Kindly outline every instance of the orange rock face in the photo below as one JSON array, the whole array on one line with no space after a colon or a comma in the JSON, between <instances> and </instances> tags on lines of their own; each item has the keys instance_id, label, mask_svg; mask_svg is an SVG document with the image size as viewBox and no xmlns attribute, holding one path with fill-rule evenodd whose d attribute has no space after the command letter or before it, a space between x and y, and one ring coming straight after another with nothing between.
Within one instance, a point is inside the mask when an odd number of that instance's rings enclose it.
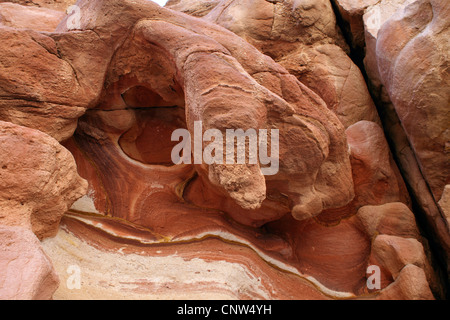
<instances>
[{"instance_id":1,"label":"orange rock face","mask_svg":"<svg viewBox=\"0 0 450 320\"><path fill-rule=\"evenodd\" d=\"M37 2L41 8L1 3L0 38L5 45L0 50L0 209L0 238L15 244L0 252L6 265L17 256L23 261L12 277L0 275L6 284L0 294L5 299L193 299L442 299L445 283L435 256L416 223L414 203L391 151L362 72L348 55L349 51L329 1L169 1L165 9L150 1L131 1L79 0L69 15L61 14L72 2ZM244 163L224 163L224 159L239 159L240 149L228 153L225 143L231 130L256 131L258 156L252 160L252 136L242 143ZM182 162L176 165L173 155L180 142L173 133L184 132L192 139L183 146ZM27 251L19 233L26 232L33 244ZM43 271L29 277L29 268ZM223 161L208 162L207 155Z\"/></svg>"},{"instance_id":2,"label":"orange rock face","mask_svg":"<svg viewBox=\"0 0 450 320\"><path fill-rule=\"evenodd\" d=\"M7 2L5 3L0 3L0 24L16 28L32 29L38 31L46 31L50 32L54 31L59 23L63 18L65 14L63 12L45 8L29 7L24 7L20 5Z\"/></svg>"},{"instance_id":3,"label":"orange rock face","mask_svg":"<svg viewBox=\"0 0 450 320\"><path fill-rule=\"evenodd\" d=\"M448 268L449 263L450 241L444 193L449 181L448 130L449 117L448 110L448 73L446 69L448 58L448 43L442 40L448 33L448 21L445 17L449 11L448 1L418 1L410 0L378 1L374 3L367 1L358 2L355 6L358 10L351 10L348 1L335 0L340 9L347 12L341 15L350 25L357 20L363 23L365 38L365 53L364 63L370 89L379 107L385 129L391 142L392 149L406 183L418 206L418 210L426 221L424 224Z\"/></svg>"},{"instance_id":4,"label":"orange rock face","mask_svg":"<svg viewBox=\"0 0 450 320\"><path fill-rule=\"evenodd\" d=\"M51 299L59 284L59 280L51 261L44 252L38 239L56 235L62 215L70 208L72 204L86 192L88 183L77 174L75 162L71 154L54 139L44 133L34 129L19 126L8 122L0 121L0 200L0 219L1 223L0 232L0 260L1 268L0 281L1 285L0 294L0 299Z\"/></svg>"},{"instance_id":5,"label":"orange rock face","mask_svg":"<svg viewBox=\"0 0 450 320\"><path fill-rule=\"evenodd\" d=\"M18 226L30 229L41 239L56 234L61 217L72 205L75 201L86 193L88 183L77 174L75 161L72 155L53 138L37 130L16 125L8 122L0 121L0 144L2 152L0 156L0 204L2 225Z\"/></svg>"},{"instance_id":6,"label":"orange rock face","mask_svg":"<svg viewBox=\"0 0 450 320\"><path fill-rule=\"evenodd\" d=\"M440 200L445 185L449 183L450 169L448 165L450 158L448 151L449 134L447 129L450 118L448 114L449 88L446 82L445 61L441 60L446 51L442 41L448 34L448 21L444 18L450 11L450 5L443 1L419 1L406 7L404 13L400 12L384 25L378 36L377 45L379 70L383 82L395 107L397 113L418 159L424 176L436 200ZM391 35L400 27L406 30L400 38L394 40ZM407 81L400 80L396 73L410 75ZM436 88L443 88L444 95L435 95ZM416 92L417 98L411 96L406 93ZM392 49L391 41L396 41L396 48ZM422 119L420 126L416 125L417 119ZM424 30L424 33L418 34L417 30ZM428 74L424 80L424 71ZM397 63L394 71L393 63Z\"/></svg>"}]
</instances>

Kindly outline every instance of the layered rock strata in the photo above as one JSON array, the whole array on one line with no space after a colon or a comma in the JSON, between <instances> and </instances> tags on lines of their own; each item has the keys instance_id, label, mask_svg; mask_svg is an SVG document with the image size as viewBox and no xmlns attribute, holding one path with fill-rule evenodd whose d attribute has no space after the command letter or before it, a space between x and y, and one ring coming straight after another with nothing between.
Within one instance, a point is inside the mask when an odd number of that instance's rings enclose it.
<instances>
[{"instance_id":1,"label":"layered rock strata","mask_svg":"<svg viewBox=\"0 0 450 320\"><path fill-rule=\"evenodd\" d=\"M79 22L75 30L70 23L75 16L60 18L62 3L35 3L50 10L3 3L0 37L6 45L0 51L0 116L5 148L1 192L3 238L14 244L2 249L5 265L17 254L24 257L14 277L4 276L2 298L69 299L202 299L206 298L257 299L432 299L443 296L442 285L426 240L417 227L409 194L392 156L378 114L360 70L347 55L349 51L328 1L170 1L166 9L148 1L77 1ZM193 138L200 121L202 133L212 128L226 137L226 129L279 130L279 167L275 175L264 175L268 163L221 164L191 163L174 164L171 152L177 143L171 136L176 129L187 129ZM380 286L373 288L368 283L372 266L379 267ZM21 249L20 232L25 232L33 244L28 251ZM36 265L42 271L22 283L28 269ZM79 286L72 286L74 268L79 271ZM13 296L14 286L21 286L20 293ZM31 18L20 20L18 11ZM199 151L208 149L207 139ZM194 142L192 160L197 156ZM42 240L44 254L36 237Z\"/></svg>"}]
</instances>

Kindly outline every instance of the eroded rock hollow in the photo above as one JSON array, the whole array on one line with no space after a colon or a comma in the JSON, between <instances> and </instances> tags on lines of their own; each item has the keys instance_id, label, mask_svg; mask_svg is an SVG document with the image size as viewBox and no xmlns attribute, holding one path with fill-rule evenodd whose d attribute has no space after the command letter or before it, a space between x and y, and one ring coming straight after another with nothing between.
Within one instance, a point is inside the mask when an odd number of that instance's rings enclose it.
<instances>
[{"instance_id":1,"label":"eroded rock hollow","mask_svg":"<svg viewBox=\"0 0 450 320\"><path fill-rule=\"evenodd\" d=\"M449 246L448 145L448 44L443 40L448 31L445 18L450 9L447 1L400 1L387 10L375 39L368 38L374 24L364 24L363 15L377 9L381 2L364 4L355 11L344 1L170 0L164 8L148 0L80 1L17 1L0 3L0 239L0 299L445 299ZM242 143L244 162L237 163L239 148L229 153L224 139L237 130L256 133L258 160L250 162L252 137ZM172 154L180 144L179 129L190 135L178 164ZM352 52L367 46L366 67L361 70ZM417 67L416 60L429 66L424 77L424 67ZM395 42L390 34L400 34L402 38ZM207 161L207 154L217 161Z\"/></svg>"}]
</instances>

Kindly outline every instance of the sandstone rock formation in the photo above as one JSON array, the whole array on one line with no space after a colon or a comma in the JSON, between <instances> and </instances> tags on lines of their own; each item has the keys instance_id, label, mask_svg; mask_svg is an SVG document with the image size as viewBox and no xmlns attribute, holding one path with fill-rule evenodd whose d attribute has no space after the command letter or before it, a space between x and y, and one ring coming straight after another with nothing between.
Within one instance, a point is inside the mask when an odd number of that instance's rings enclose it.
<instances>
[{"instance_id":1,"label":"sandstone rock formation","mask_svg":"<svg viewBox=\"0 0 450 320\"><path fill-rule=\"evenodd\" d=\"M365 46L364 66L369 80L369 87L379 106L384 125L405 180L427 221L428 228L441 252L449 264L448 253L450 248L449 225L445 216L445 209L438 205L449 179L448 130L449 117L448 74L446 67L448 60L448 42L442 39L448 38L448 22L446 18L450 9L447 1L422 1L404 0L390 1L384 0L373 4L369 1L361 2L351 18L343 12L342 16L350 24L352 19L364 22L365 43L360 41L359 46ZM336 0L340 8L345 8L348 2Z\"/></svg>"},{"instance_id":2,"label":"sandstone rock formation","mask_svg":"<svg viewBox=\"0 0 450 320\"><path fill-rule=\"evenodd\" d=\"M381 1L375 0L332 0L333 5L337 8L339 15L344 21L343 30L348 36L350 40L350 44L353 48L364 47L365 45L365 26L363 20L363 16L367 9L375 5Z\"/></svg>"},{"instance_id":3,"label":"sandstone rock formation","mask_svg":"<svg viewBox=\"0 0 450 320\"><path fill-rule=\"evenodd\" d=\"M399 10L379 31L377 42L377 60L381 81L385 87L416 158L420 171L420 176L411 177L409 181L421 205L425 210L429 223L436 232L437 243L441 243L444 250L448 252L450 247L449 226L441 211L437 207L436 203L440 200L446 184L448 184L450 175L448 145L449 137L448 124L450 120L449 107L449 89L448 72L446 68L448 57L448 45L446 41L449 32L447 15L450 11L450 5L444 1L419 1L406 6L403 10ZM393 50L389 48L392 35L396 32L396 28L401 28L406 31L405 38L397 40L396 44L397 48ZM400 74L408 74L407 81L397 80ZM418 186L421 179L425 180L426 189ZM429 188L431 196L426 196Z\"/></svg>"},{"instance_id":4,"label":"sandstone rock formation","mask_svg":"<svg viewBox=\"0 0 450 320\"><path fill-rule=\"evenodd\" d=\"M329 109L333 111L346 128L362 120L370 121L380 124L376 110L368 91L361 73L345 52L347 46L337 27L333 11L328 1L295 1L273 2L262 1L223 1L218 4L203 18L223 26L236 33L254 45L261 51L272 57L289 71L323 98ZM395 182L402 190L393 201L403 201L408 202L405 189L401 178ZM189 1L179 1L173 8L170 1L166 7L176 9L189 7ZM382 155L388 157L394 171L398 171L385 143ZM344 208L347 213L357 211ZM382 133L379 141L385 140ZM310 20L315 20L314 24L310 24Z\"/></svg>"},{"instance_id":5,"label":"sandstone rock formation","mask_svg":"<svg viewBox=\"0 0 450 320\"><path fill-rule=\"evenodd\" d=\"M23 227L7 226L0 226L0 265L1 269L0 278L0 298L3 300L47 300L52 298L55 291L59 285L59 279L54 269L51 261L44 252L39 241L33 233L28 229Z\"/></svg>"},{"instance_id":6,"label":"sandstone rock formation","mask_svg":"<svg viewBox=\"0 0 450 320\"><path fill-rule=\"evenodd\" d=\"M193 16L200 17L204 16L209 13L212 9L220 3L220 0L187 0L189 1L183 0L170 0L166 3L165 7L173 9Z\"/></svg>"},{"instance_id":7,"label":"sandstone rock formation","mask_svg":"<svg viewBox=\"0 0 450 320\"><path fill-rule=\"evenodd\" d=\"M75 161L72 155L54 139L37 130L12 124L8 122L0 121L0 145L2 151L0 155L0 217L2 225L11 226L19 226L33 231L39 239L56 235L61 217L72 205L74 201L86 194L87 182L77 174Z\"/></svg>"},{"instance_id":8,"label":"sandstone rock formation","mask_svg":"<svg viewBox=\"0 0 450 320\"><path fill-rule=\"evenodd\" d=\"M0 283L4 283L1 299L175 299L431 299L444 297L445 280L442 276L439 252L431 250L426 233L422 233L415 218L417 195L406 188L404 167L398 168L385 135L382 122L369 93L376 85L366 85L364 74L349 56L351 50L364 44L363 12L375 7L365 4L355 11L342 1L312 1L170 0L165 9L147 0L130 1L78 0L79 22L75 28L70 23L74 16L60 15L74 2L54 1L0 3L0 38L5 45L0 50L0 121L0 175L1 239L13 244L1 249L1 261L5 266L18 255L19 267L0 274ZM198 149L195 132L225 135L228 129L269 130L267 150L279 150L275 174L266 175L269 163L260 160L237 164L195 162L218 142L205 139ZM422 99L403 106L404 88L395 79L421 71L406 64L402 71L389 69L402 48L384 38L403 20L388 20L377 35L375 57L380 85L392 98L392 108L421 108ZM174 164L172 152L178 143L171 135L176 129L186 129L194 140L189 142L192 154L183 154L184 163ZM354 41L347 44L336 21L332 5L337 5L342 15L347 11ZM439 135L443 123L430 117L439 111L430 108L423 131ZM82 269L79 290L68 286L70 266ZM379 268L380 288L368 286L372 266ZM226 150L215 147L212 157L226 159ZM422 161L431 171L432 163L424 149ZM443 189L442 179L436 177L434 191ZM449 207L445 191L438 208ZM439 34L439 19L429 32ZM37 268L42 272L28 276L30 268ZM414 131L414 123L399 118ZM274 129L279 130L279 144L274 139ZM421 24L417 17L405 20ZM29 250L20 249L30 242Z\"/></svg>"},{"instance_id":9,"label":"sandstone rock formation","mask_svg":"<svg viewBox=\"0 0 450 320\"><path fill-rule=\"evenodd\" d=\"M55 10L60 11L60 12L65 11L72 5L77 1L75 0L0 0L0 2L7 2L19 4L25 6L46 8Z\"/></svg>"},{"instance_id":10,"label":"sandstone rock formation","mask_svg":"<svg viewBox=\"0 0 450 320\"><path fill-rule=\"evenodd\" d=\"M24 29L32 29L38 31L46 31L50 32L54 31L59 23L65 15L63 12L46 8L36 7L27 7L7 2L5 3L0 3L0 24L6 26Z\"/></svg>"},{"instance_id":11,"label":"sandstone rock formation","mask_svg":"<svg viewBox=\"0 0 450 320\"><path fill-rule=\"evenodd\" d=\"M216 23L232 31L248 41L261 51L274 59L320 96L336 114L345 127L362 120L366 120L378 122L378 116L360 71L346 54L348 47L337 26L335 17L329 0L313 1L267 1L263 0L245 1L230 0L222 1L213 8L203 19ZM181 1L174 5L168 2L167 7L179 10L180 6L189 7L189 1Z\"/></svg>"},{"instance_id":12,"label":"sandstone rock formation","mask_svg":"<svg viewBox=\"0 0 450 320\"><path fill-rule=\"evenodd\" d=\"M450 185L446 185L445 187L442 195L441 198L438 203L440 208L442 211L446 220L447 220L447 223L450 223Z\"/></svg>"},{"instance_id":13,"label":"sandstone rock formation","mask_svg":"<svg viewBox=\"0 0 450 320\"><path fill-rule=\"evenodd\" d=\"M75 162L71 154L54 139L37 130L16 125L8 122L0 121L0 198L0 262L1 266L0 281L0 299L50 299L58 286L59 280L53 268L52 263L42 249L38 239L56 235L62 215L70 208L72 204L86 192L87 182L78 176Z\"/></svg>"},{"instance_id":14,"label":"sandstone rock formation","mask_svg":"<svg viewBox=\"0 0 450 320\"><path fill-rule=\"evenodd\" d=\"M129 108L178 106L185 109L187 128L193 131L194 121L203 121L203 129L217 128L223 132L227 129L276 128L281 129L280 154L280 171L272 180L276 181L285 180L293 174L302 179L301 184L282 186L276 182L267 185L268 198L280 193L286 194L292 205L293 214L300 218L319 214L323 209L344 205L353 198L353 190L343 128L340 122L326 107L320 98L271 60L254 49L240 38L213 25L195 20L195 24L186 18L184 24L193 26L174 26L170 19L178 19L172 12L159 8L152 10L146 20L138 23L139 15L131 8L121 6L115 11L129 14L135 20L124 26L115 26L117 32L113 37L97 32L97 28L109 28L116 18L112 15L108 19L98 20L94 26L90 20L82 20L84 33L61 33L51 36L48 41L57 45L61 60L52 55L53 63L62 65L52 70L64 70L67 74L51 74L60 95L64 94L65 107L76 101L76 108L66 108L77 112L82 108L97 103L96 109L115 110ZM260 207L265 197L266 187L258 164L243 166L229 166L215 165L208 168L200 166L196 170L220 191L234 200L244 209L254 209ZM112 60L104 59L99 63L98 71L103 71L104 75L90 73L89 79L83 76L87 67L82 58L75 55L73 48L76 38L83 43L99 36L104 46L93 46L88 42L83 52L86 58L99 57L108 53ZM146 105L140 105L128 100L127 95L145 94ZM87 19L88 14L95 17L101 9L92 9L86 4L80 9L90 13L82 15ZM167 22L152 20L152 14L167 14ZM290 142L305 146L294 152L286 147ZM133 33L126 40L122 39L126 30L136 23ZM30 72L35 67L25 60L24 73ZM166 65L162 80L155 77L155 73L161 74L160 65ZM59 131L53 133L60 141L67 137ZM76 123L76 113L66 116L72 120L69 127ZM130 128L117 128L115 135L120 135ZM63 78L71 81L70 86L62 87L65 83L57 79ZM45 123L36 127L51 134ZM267 74L263 79L255 79L249 75ZM138 58L133 61L127 57L134 51ZM169 30L173 38L164 38L162 34ZM148 53L150 49L156 51L149 62ZM12 116L6 119L14 122L23 119ZM108 84L102 92L97 91L102 87L101 80ZM115 52L111 48L117 47L118 40L123 46ZM209 34L199 38L197 34L208 30ZM247 172L238 178L234 172ZM304 127L306 131L295 129L296 125ZM64 31L65 26L62 22L59 31ZM292 142L284 140L288 133ZM39 107L46 107L46 103L38 103ZM135 65L133 74L128 70ZM115 4L108 4L109 11ZM301 154L308 151L308 157ZM206 70L209 77L204 76Z\"/></svg>"},{"instance_id":15,"label":"sandstone rock formation","mask_svg":"<svg viewBox=\"0 0 450 320\"><path fill-rule=\"evenodd\" d=\"M448 127L450 117L448 108L449 94L448 72L446 68L448 60L448 48L445 41L449 34L449 23L447 18L450 11L450 6L447 2L431 1L419 1L405 7L404 12L400 11L387 22L379 32L377 42L377 60L381 79L387 91L415 153L424 177L428 184L435 199L440 200L445 185L449 182L450 172L448 146L450 138ZM403 29L405 33L401 36L395 31L399 28ZM407 79L399 74L408 75ZM392 42L397 46L394 50ZM420 118L420 124L416 123ZM393 39L395 33L397 38Z\"/></svg>"}]
</instances>

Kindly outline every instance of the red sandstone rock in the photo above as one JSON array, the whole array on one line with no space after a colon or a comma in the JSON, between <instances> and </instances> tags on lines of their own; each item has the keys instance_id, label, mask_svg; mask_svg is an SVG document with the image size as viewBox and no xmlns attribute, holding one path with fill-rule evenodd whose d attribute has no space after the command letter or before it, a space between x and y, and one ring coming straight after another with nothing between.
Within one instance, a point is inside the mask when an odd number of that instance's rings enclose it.
<instances>
[{"instance_id":1,"label":"red sandstone rock","mask_svg":"<svg viewBox=\"0 0 450 320\"><path fill-rule=\"evenodd\" d=\"M18 226L30 229L41 239L56 234L62 216L72 204L76 200L85 194L87 183L78 176L73 156L55 140L40 131L15 125L11 123L0 121L0 147L2 151L0 155L0 224L10 226Z\"/></svg>"},{"instance_id":2,"label":"red sandstone rock","mask_svg":"<svg viewBox=\"0 0 450 320\"><path fill-rule=\"evenodd\" d=\"M413 195L425 215L432 237L447 257L447 266L450 249L450 231L445 216L437 203L449 178L448 165L449 159L446 149L448 114L442 107L448 105L448 97L443 93L449 75L444 71L447 58L446 42L442 40L448 27L445 17L448 13L448 1L383 0L375 2L369 1L350 2L345 0L335 0L341 16L347 25L346 34L348 38L359 39L358 48L365 46L364 66L368 77L369 87L378 104L384 127L403 176ZM362 36L365 32L365 44Z\"/></svg>"},{"instance_id":3,"label":"red sandstone rock","mask_svg":"<svg viewBox=\"0 0 450 320\"><path fill-rule=\"evenodd\" d=\"M431 276L431 267L428 262L422 245L418 240L411 238L405 238L383 234L376 237L372 244L371 257L368 264L373 265L373 264L381 266L389 273L388 276L396 279L403 268L408 264L412 264L423 269L426 275Z\"/></svg>"},{"instance_id":4,"label":"red sandstone rock","mask_svg":"<svg viewBox=\"0 0 450 320\"><path fill-rule=\"evenodd\" d=\"M378 114L365 84L363 76L358 68L341 48L333 44L319 44L306 48L302 48L290 54L288 54L278 61L281 64L291 73L322 97L326 102L328 107L335 113L346 128L351 125L359 121L364 120L375 122L379 124Z\"/></svg>"},{"instance_id":5,"label":"red sandstone rock","mask_svg":"<svg viewBox=\"0 0 450 320\"><path fill-rule=\"evenodd\" d=\"M287 194L293 203L293 212L299 219L320 213L323 209L347 203L353 197L348 160L345 154L345 139L342 135L342 128L339 122L319 98L290 75L281 67L236 36L214 25L191 18L146 3L148 19L137 24L133 33L116 53L106 74L107 86L101 97L99 108L118 109L126 108L127 98L121 100L121 94L136 86L146 87L149 95L161 98L159 106L185 106L187 128L193 131L193 121L203 120L203 129L216 128L223 131L227 128L280 128L280 170L278 176L266 179L267 189ZM215 185L214 189L233 199L244 209L260 207L265 191L263 178L257 165L245 166L250 175L238 181L233 170L242 170L237 167L224 167L220 166L197 167L200 176ZM108 3L108 11L112 14L106 19L102 16L96 20L96 25L86 18L84 27L95 30L111 26L118 17L118 13L127 14L136 22L143 13L137 12L137 4L132 7L122 6L112 10L116 5ZM98 33L105 43L113 44L127 30L116 25L114 38L107 34ZM286 179L294 174L302 178L302 183L295 186L282 185L270 182ZM81 11L90 9L88 16L94 16L103 7L84 4ZM271 75L258 83L250 75L267 72ZM294 127L306 125L314 138L310 138ZM298 150L283 149L289 142L305 146ZM166 16L166 21L151 21L151 16L158 13ZM65 42L67 37L60 35L57 43L63 47L71 44ZM155 76L158 71L158 64L166 67L161 79ZM76 69L85 67L79 59L73 63ZM146 57L150 49L155 53L151 61ZM131 51L136 53L133 61L127 58ZM333 187L334 182L347 185L342 188ZM334 171L335 166L342 166L347 168ZM134 65L134 75L130 74L129 68ZM275 84L279 86L275 92L270 91ZM318 121L323 124L316 128L314 122ZM295 113L304 114L301 119ZM284 140L289 132L289 141ZM62 48L61 53L70 52ZM299 160L308 162L295 164Z\"/></svg>"},{"instance_id":6,"label":"red sandstone rock","mask_svg":"<svg viewBox=\"0 0 450 320\"><path fill-rule=\"evenodd\" d=\"M450 238L450 228L437 204L450 177L449 154L446 150L449 139L448 132L448 124L450 120L448 112L448 74L445 69L448 46L444 39L448 38L448 15L450 8L448 1L417 1L398 10L379 30L376 47L378 69L382 83L385 88L401 127L404 131L404 138L400 135L393 135L398 156L403 168L405 178L426 216L435 240L443 250L449 266ZM407 139L406 143L401 142Z\"/></svg>"},{"instance_id":7,"label":"red sandstone rock","mask_svg":"<svg viewBox=\"0 0 450 320\"><path fill-rule=\"evenodd\" d=\"M424 271L420 268L412 264L408 264L400 272L395 282L394 282L382 291L377 298L379 300L434 300L433 295L428 285Z\"/></svg>"},{"instance_id":8,"label":"red sandstone rock","mask_svg":"<svg viewBox=\"0 0 450 320\"><path fill-rule=\"evenodd\" d=\"M165 7L174 10L182 12L197 17L201 17L209 13L213 8L219 4L220 0L170 0L166 3Z\"/></svg>"},{"instance_id":9,"label":"red sandstone rock","mask_svg":"<svg viewBox=\"0 0 450 320\"><path fill-rule=\"evenodd\" d=\"M407 192L406 188L390 153L389 147L385 139L383 131L381 127L375 123L366 121L361 121L347 128L346 133L351 155L352 166L356 197L355 201L357 207L364 205L378 205L386 203L400 201L408 204Z\"/></svg>"},{"instance_id":10,"label":"red sandstone rock","mask_svg":"<svg viewBox=\"0 0 450 320\"><path fill-rule=\"evenodd\" d=\"M0 300L44 300L51 299L53 294L58 287L59 283L58 276L53 268L52 263L43 250L39 241L31 231L25 228L13 226L7 226L1 225L0 230Z\"/></svg>"},{"instance_id":11,"label":"red sandstone rock","mask_svg":"<svg viewBox=\"0 0 450 320\"><path fill-rule=\"evenodd\" d=\"M352 174L355 187L355 197L352 202L345 206L340 208L325 210L321 215L317 217L321 222L330 225L336 224L342 219L356 214L359 209L364 206L375 205L381 205L393 202L401 202L409 206L411 202L409 198L407 190L400 173L393 159L382 129L378 124L368 121L360 121L355 124L351 125L346 131L349 148L352 167Z\"/></svg>"},{"instance_id":12,"label":"red sandstone rock","mask_svg":"<svg viewBox=\"0 0 450 320\"><path fill-rule=\"evenodd\" d=\"M370 237L360 228L358 219L354 216L331 226L322 223L316 219L311 219L303 221L294 221L291 216L286 216L281 219L272 223L268 224L268 229L276 234L280 234L285 238L292 248L295 259L294 265L305 274L311 275L328 288L360 295L364 291L366 279L366 262L370 254Z\"/></svg>"},{"instance_id":13,"label":"red sandstone rock","mask_svg":"<svg viewBox=\"0 0 450 320\"><path fill-rule=\"evenodd\" d=\"M76 119L84 113L81 100L76 101L80 93L80 87L73 69L69 63L58 57L58 50L55 41L47 35L29 30L21 30L0 26L0 40L4 45L0 53L0 119L22 125L38 129L50 135L59 140L64 140L71 136L76 127Z\"/></svg>"},{"instance_id":14,"label":"red sandstone rock","mask_svg":"<svg viewBox=\"0 0 450 320\"><path fill-rule=\"evenodd\" d=\"M390 286L392 282L396 281L397 277L402 269L408 264L412 264L422 269L427 279L426 281L438 297L442 296L443 292L438 279L433 271L429 258L429 249L427 240L421 235L417 227L413 213L402 203L390 203L380 206L365 206L358 210L357 216L362 230L372 239L372 244L370 256L368 262L368 266L375 265L381 269L381 289L381 293ZM407 279L409 273L405 273L402 277L401 282L415 282L415 279ZM403 299L401 293L397 299ZM429 292L427 288L424 293Z\"/></svg>"},{"instance_id":15,"label":"red sandstone rock","mask_svg":"<svg viewBox=\"0 0 450 320\"><path fill-rule=\"evenodd\" d=\"M379 234L393 235L410 238L420 239L420 235L415 222L415 217L408 207L402 203L390 203L379 206L365 206L358 210L357 215L367 233L371 238Z\"/></svg>"},{"instance_id":16,"label":"red sandstone rock","mask_svg":"<svg viewBox=\"0 0 450 320\"><path fill-rule=\"evenodd\" d=\"M441 198L438 203L440 208L444 215L444 217L447 221L448 224L450 224L450 185L446 185L444 189L444 191Z\"/></svg>"},{"instance_id":17,"label":"red sandstone rock","mask_svg":"<svg viewBox=\"0 0 450 320\"><path fill-rule=\"evenodd\" d=\"M63 18L65 14L62 12L45 8L27 7L11 3L0 3L0 25L16 28L32 29L38 31L46 31L50 32L54 31L59 23Z\"/></svg>"},{"instance_id":18,"label":"red sandstone rock","mask_svg":"<svg viewBox=\"0 0 450 320\"><path fill-rule=\"evenodd\" d=\"M448 37L449 23L447 18L450 7L448 1L417 1L396 13L391 19L387 21L379 31L377 43L377 60L381 78L403 126L421 167L424 176L431 189L436 200L440 199L445 185L449 181L450 171L448 164L450 160L449 154L445 150L450 138L447 130L450 119L447 111L448 107L448 85L446 81L447 76L444 70L445 60L441 58L449 51L444 40ZM401 28L403 32L396 32Z\"/></svg>"},{"instance_id":19,"label":"red sandstone rock","mask_svg":"<svg viewBox=\"0 0 450 320\"><path fill-rule=\"evenodd\" d=\"M263 0L247 1L222 1L203 18L216 23L232 31L245 39L261 51L270 56L279 63L322 98L330 109L336 113L339 119L346 127L361 120L379 122L377 112L366 87L364 79L360 71L346 54L347 46L336 25L336 20L331 5L328 1L311 1L307 0L295 1L272 2ZM180 1L178 5L172 6L168 2L168 7L177 10L180 6L184 8L189 7L189 1ZM259 79L268 76L264 74L259 74L254 78Z\"/></svg>"},{"instance_id":20,"label":"red sandstone rock","mask_svg":"<svg viewBox=\"0 0 450 320\"><path fill-rule=\"evenodd\" d=\"M378 33L383 24L392 17L397 10L403 10L401 9L415 0L392 0L390 1L379 1L359 12L359 20L364 22L364 29L365 51L364 64L371 88L371 90L376 97L379 97L381 88L380 76L378 70L376 47L377 37L378 39Z\"/></svg>"},{"instance_id":21,"label":"red sandstone rock","mask_svg":"<svg viewBox=\"0 0 450 320\"><path fill-rule=\"evenodd\" d=\"M200 4L196 1L170 1L168 7L204 18L200 19L162 8L149 1L96 1L78 1L81 11L80 29L70 32L66 17L52 34L1 26L0 37L8 45L0 51L0 119L39 129L58 139L74 156L80 175L89 182L88 194L74 204L57 236L43 242L59 274L67 278L67 264L79 264L85 273L82 291L73 292L61 284L57 298L121 298L126 291L133 297L272 299L328 299L365 297L371 299L433 299L430 286L439 297L440 286L430 266L427 247L418 230L401 177L391 157L378 117L361 73L351 61L328 1L212 1ZM23 179L23 172L5 172L7 185L0 186L0 193L9 212L0 223L33 227L39 236L53 235L62 213L77 198L85 193L85 182L76 175L73 161L56 141L37 131L2 122L7 129L4 141L7 170L13 162L29 169L29 163L43 165L42 172L54 173L41 190ZM275 176L262 176L261 163L240 165L173 164L170 154L175 142L171 141L171 133L180 127L195 132L194 121L202 121L203 129L255 128L280 129L280 170ZM366 285L368 262L381 265L383 290L369 293ZM45 284L46 294L38 297L49 298L56 288ZM50 155L32 146L35 137ZM35 219L35 208L50 222ZM61 155L56 161L52 153Z\"/></svg>"},{"instance_id":22,"label":"red sandstone rock","mask_svg":"<svg viewBox=\"0 0 450 320\"><path fill-rule=\"evenodd\" d=\"M65 10L76 2L76 0L0 0L0 2L10 2L18 4L25 6L29 6L36 7L46 8L59 11L65 11Z\"/></svg>"},{"instance_id":23,"label":"red sandstone rock","mask_svg":"<svg viewBox=\"0 0 450 320\"><path fill-rule=\"evenodd\" d=\"M341 17L345 22L345 31L349 36L351 44L354 48L359 47L363 48L365 44L365 39L364 35L365 27L363 21L363 16L367 8L381 1L373 0L331 0L337 8Z\"/></svg>"}]
</instances>

